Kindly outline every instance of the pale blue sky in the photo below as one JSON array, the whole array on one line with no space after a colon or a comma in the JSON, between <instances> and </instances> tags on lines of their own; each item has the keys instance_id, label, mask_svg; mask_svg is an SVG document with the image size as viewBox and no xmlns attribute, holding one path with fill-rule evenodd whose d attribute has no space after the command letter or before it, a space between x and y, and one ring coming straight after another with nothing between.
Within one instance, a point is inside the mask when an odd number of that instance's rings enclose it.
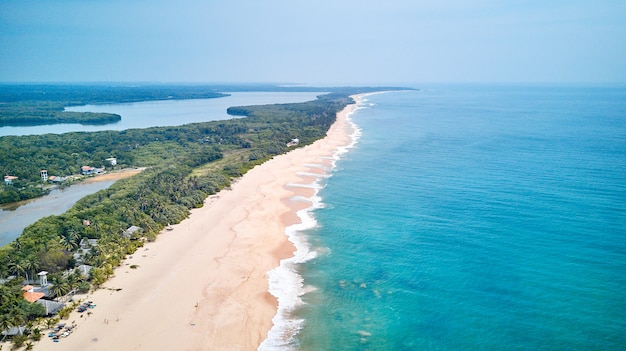
<instances>
[{"instance_id":1,"label":"pale blue sky","mask_svg":"<svg viewBox=\"0 0 626 351\"><path fill-rule=\"evenodd\" d=\"M626 1L622 0L466 0L357 0L177 0L0 0L0 82L41 82L143 81L158 82L289 82L315 85L372 84L410 84L424 82L626 82Z\"/></svg>"}]
</instances>

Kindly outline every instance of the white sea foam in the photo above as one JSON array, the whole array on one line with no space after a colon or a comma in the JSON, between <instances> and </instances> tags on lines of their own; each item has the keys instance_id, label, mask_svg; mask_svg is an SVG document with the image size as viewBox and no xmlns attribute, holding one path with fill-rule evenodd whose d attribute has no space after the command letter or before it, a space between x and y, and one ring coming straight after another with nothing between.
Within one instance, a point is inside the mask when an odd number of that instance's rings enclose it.
<instances>
[{"instance_id":1,"label":"white sea foam","mask_svg":"<svg viewBox=\"0 0 626 351\"><path fill-rule=\"evenodd\" d=\"M315 286L304 285L304 280L298 273L298 266L316 257L318 253L312 249L306 238L304 231L316 227L317 223L313 215L314 210L325 207L317 193L324 187L319 183L330 176L330 172L335 168L337 160L356 144L361 134L360 130L350 117L351 113L347 115L347 121L351 124L353 132L350 136L351 141L348 145L340 147L329 158L332 162L331 169L320 164L306 165L309 167L323 169L325 174L303 172L298 174L312 176L317 180L311 184L292 183L287 186L315 188L315 195L310 198L306 199L312 203L310 207L296 212L301 222L287 227L285 231L289 241L293 243L296 249L293 257L281 260L279 267L268 272L269 292L278 299L278 311L272 320L274 325L269 332L267 337L257 349L261 351L286 350L296 350L295 339L305 322L303 319L295 318L293 314L297 307L303 304L302 296L307 293L316 290ZM331 249L321 249L320 254L325 255L329 253ZM300 202L306 198L300 196L291 198Z\"/></svg>"},{"instance_id":2,"label":"white sea foam","mask_svg":"<svg viewBox=\"0 0 626 351\"><path fill-rule=\"evenodd\" d=\"M310 199L308 197L300 196L292 196L294 197L290 197L289 199L294 202L310 202Z\"/></svg>"},{"instance_id":3,"label":"white sea foam","mask_svg":"<svg viewBox=\"0 0 626 351\"><path fill-rule=\"evenodd\" d=\"M298 172L297 174L301 176L305 176L317 178L328 178L329 176L328 174L324 174L309 172Z\"/></svg>"},{"instance_id":4,"label":"white sea foam","mask_svg":"<svg viewBox=\"0 0 626 351\"><path fill-rule=\"evenodd\" d=\"M312 207L296 212L302 222L289 226L285 230L289 240L295 245L296 251L293 257L281 260L280 266L268 272L269 292L278 299L278 311L272 320L274 325L269 332L266 340L260 345L259 350L289 350L294 349L291 345L295 336L303 326L304 320L293 318L292 312L303 303L301 297L310 290L310 286L305 288L302 277L297 272L297 266L316 257L316 252L311 250L311 248L302 232L315 227L317 223L311 212L315 209L321 207L320 197L314 196L308 200L312 201Z\"/></svg>"},{"instance_id":5,"label":"white sea foam","mask_svg":"<svg viewBox=\"0 0 626 351\"><path fill-rule=\"evenodd\" d=\"M295 183L289 183L285 186L289 187L306 188L308 188L318 190L324 187L319 184L315 183L311 184Z\"/></svg>"},{"instance_id":6,"label":"white sea foam","mask_svg":"<svg viewBox=\"0 0 626 351\"><path fill-rule=\"evenodd\" d=\"M332 170L325 165L321 164L306 164L303 166L309 167L307 168L312 168L321 169L328 172L328 171Z\"/></svg>"}]
</instances>

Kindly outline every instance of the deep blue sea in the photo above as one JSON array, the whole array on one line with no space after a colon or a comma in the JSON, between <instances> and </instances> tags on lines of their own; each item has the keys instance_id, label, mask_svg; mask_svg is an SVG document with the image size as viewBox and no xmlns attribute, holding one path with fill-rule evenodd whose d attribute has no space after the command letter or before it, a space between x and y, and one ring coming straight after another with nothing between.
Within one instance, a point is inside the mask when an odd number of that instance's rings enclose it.
<instances>
[{"instance_id":1,"label":"deep blue sea","mask_svg":"<svg viewBox=\"0 0 626 351\"><path fill-rule=\"evenodd\" d=\"M295 267L302 278L305 292L290 318L303 322L288 348L304 350L626 350L626 87L445 85L429 87L419 90L372 95L351 117L362 133L355 146L342 156L319 194L323 207L312 211L316 226L300 233L318 256Z\"/></svg>"}]
</instances>

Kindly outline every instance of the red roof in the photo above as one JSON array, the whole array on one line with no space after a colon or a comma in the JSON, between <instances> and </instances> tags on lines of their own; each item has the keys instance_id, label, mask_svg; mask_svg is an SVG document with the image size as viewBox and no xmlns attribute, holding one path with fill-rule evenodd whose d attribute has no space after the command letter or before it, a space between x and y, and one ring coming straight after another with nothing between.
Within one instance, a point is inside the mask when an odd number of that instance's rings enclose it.
<instances>
[{"instance_id":1,"label":"red roof","mask_svg":"<svg viewBox=\"0 0 626 351\"><path fill-rule=\"evenodd\" d=\"M45 294L40 292L29 292L27 291L23 293L24 298L28 301L32 303L33 302L35 302L45 296Z\"/></svg>"}]
</instances>

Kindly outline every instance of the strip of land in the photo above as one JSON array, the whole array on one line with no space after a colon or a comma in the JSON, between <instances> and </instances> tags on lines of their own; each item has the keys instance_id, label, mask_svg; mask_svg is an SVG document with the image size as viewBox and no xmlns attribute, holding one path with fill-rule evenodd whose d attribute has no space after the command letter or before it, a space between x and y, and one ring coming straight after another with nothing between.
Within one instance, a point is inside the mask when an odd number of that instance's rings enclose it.
<instances>
[{"instance_id":1,"label":"strip of land","mask_svg":"<svg viewBox=\"0 0 626 351\"><path fill-rule=\"evenodd\" d=\"M249 171L230 188L208 198L202 208L193 210L188 219L160 234L156 242L146 244L125 261L105 287L85 296L75 296L96 303L90 314L73 312L67 322L75 321L77 326L72 334L56 343L46 338L35 345L35 350L190 350L255 350L267 335L277 308L276 301L268 292L267 272L276 267L281 259L291 256L294 249L285 237L285 227L298 221L295 211L309 205L300 201L289 200L296 195L311 196L312 190L289 185L311 183L314 178L300 175L301 172L320 172L320 167L310 167L311 163L330 165L332 155L338 148L349 144L352 128L346 116L357 107L351 104L340 113L324 139L277 157Z\"/></svg>"},{"instance_id":2,"label":"strip of land","mask_svg":"<svg viewBox=\"0 0 626 351\"><path fill-rule=\"evenodd\" d=\"M83 182L88 183L98 182L101 181L118 180L130 177L135 175L139 173L145 169L143 168L135 168L131 169L124 169L95 176L84 179Z\"/></svg>"}]
</instances>

